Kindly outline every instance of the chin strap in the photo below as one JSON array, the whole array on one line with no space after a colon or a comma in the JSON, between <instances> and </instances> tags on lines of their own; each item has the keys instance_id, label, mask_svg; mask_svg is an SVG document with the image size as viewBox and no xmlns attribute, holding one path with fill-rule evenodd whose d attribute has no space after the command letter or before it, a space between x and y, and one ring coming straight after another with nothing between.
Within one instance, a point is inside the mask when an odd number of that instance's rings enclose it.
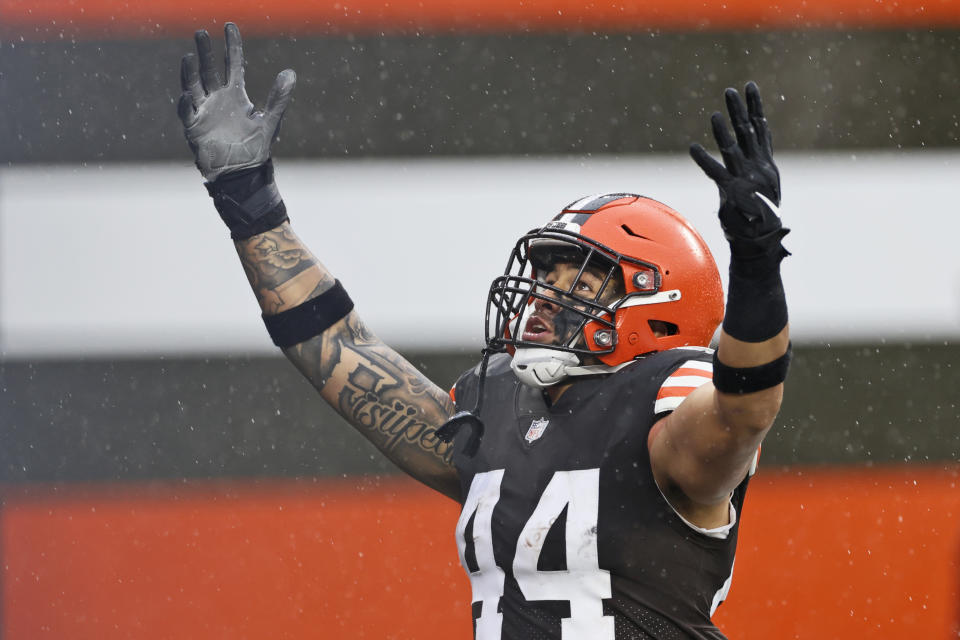
<instances>
[{"instance_id":1,"label":"chin strap","mask_svg":"<svg viewBox=\"0 0 960 640\"><path fill-rule=\"evenodd\" d=\"M472 458L476 455L482 438L484 434L485 426L479 416L481 411L484 386L488 363L491 352L487 347L481 351L482 355L480 366L477 395L473 410L469 411L460 411L455 414L437 430L436 435L442 442L451 443L464 426L469 426L471 431L469 440L463 450L464 455Z\"/></svg>"},{"instance_id":2,"label":"chin strap","mask_svg":"<svg viewBox=\"0 0 960 640\"><path fill-rule=\"evenodd\" d=\"M570 377L608 374L613 373L628 365L631 361L612 366L603 364L589 365L581 365L579 355L570 352L540 347L522 347L517 349L511 361L511 367L519 380L528 386L541 389L555 385Z\"/></svg>"}]
</instances>

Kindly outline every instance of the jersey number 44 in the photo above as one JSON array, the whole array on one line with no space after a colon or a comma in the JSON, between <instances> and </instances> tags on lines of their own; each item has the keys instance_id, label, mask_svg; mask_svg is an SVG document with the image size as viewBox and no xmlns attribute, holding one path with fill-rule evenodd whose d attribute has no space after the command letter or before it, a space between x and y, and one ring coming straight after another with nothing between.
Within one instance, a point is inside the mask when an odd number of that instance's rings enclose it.
<instances>
[{"instance_id":1,"label":"jersey number 44","mask_svg":"<svg viewBox=\"0 0 960 640\"><path fill-rule=\"evenodd\" d=\"M526 601L569 601L571 616L561 620L562 640L614 640L614 618L603 615L602 600L611 597L610 573L599 567L597 537L599 498L599 469L555 472L522 530L517 541L512 572ZM475 474L457 525L456 533L460 562L470 575L473 603L482 602L475 634L476 640L497 640L501 638L502 614L497 611L504 592L505 571L495 563L492 529L493 510L499 500L504 469ZM567 510L565 533L566 570L552 571L538 570L538 563L547 533L565 509ZM473 517L473 539L477 571L470 571L465 556L467 544L464 532Z\"/></svg>"}]
</instances>

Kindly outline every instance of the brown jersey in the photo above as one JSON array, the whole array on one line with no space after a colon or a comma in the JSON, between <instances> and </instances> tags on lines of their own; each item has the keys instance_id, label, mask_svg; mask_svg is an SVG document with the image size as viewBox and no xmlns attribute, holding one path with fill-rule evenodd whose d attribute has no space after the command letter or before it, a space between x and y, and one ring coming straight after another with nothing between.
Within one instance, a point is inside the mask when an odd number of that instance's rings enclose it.
<instances>
[{"instance_id":1,"label":"brown jersey","mask_svg":"<svg viewBox=\"0 0 960 640\"><path fill-rule=\"evenodd\" d=\"M703 534L684 522L664 499L653 478L647 445L649 431L658 419L682 400L687 372L709 372L710 351L683 348L661 352L639 359L614 374L579 379L550 407L542 392L519 383L509 366L509 355L491 357L485 383L481 417L486 428L476 455L466 457L459 437L453 459L461 482L463 508L457 528L458 549L473 589L473 614L476 640L605 640L695 638L724 638L709 618L730 587L738 529L736 522L723 540ZM478 386L476 368L462 376L454 389L458 407L473 407ZM737 513L742 509L746 480L734 492L731 501Z\"/></svg>"}]
</instances>

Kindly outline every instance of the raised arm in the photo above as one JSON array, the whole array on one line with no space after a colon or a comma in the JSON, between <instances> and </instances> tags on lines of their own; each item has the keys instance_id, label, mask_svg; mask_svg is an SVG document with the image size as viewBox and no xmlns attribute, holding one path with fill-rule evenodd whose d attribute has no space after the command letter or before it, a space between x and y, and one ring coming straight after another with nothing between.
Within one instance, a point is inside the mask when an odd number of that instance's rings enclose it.
<instances>
[{"instance_id":1,"label":"raised arm","mask_svg":"<svg viewBox=\"0 0 960 640\"><path fill-rule=\"evenodd\" d=\"M652 464L658 483L673 505L690 521L707 528L726 523L728 496L746 475L760 445L779 411L789 359L789 333L786 302L780 272L780 262L788 253L780 243L787 231L779 219L780 187L779 174L772 157L771 138L756 85L750 82L746 87L747 106L736 91L728 88L725 98L735 137L731 136L721 114L714 113L710 122L724 162L720 164L699 145L691 146L691 155L704 172L717 183L720 191L720 220L731 247L729 288L724 319L714 363L713 381L698 388L673 412L656 424L649 439Z\"/></svg>"},{"instance_id":2,"label":"raised arm","mask_svg":"<svg viewBox=\"0 0 960 640\"><path fill-rule=\"evenodd\" d=\"M366 328L343 289L293 232L273 177L270 149L296 81L291 69L279 73L263 111L256 111L244 89L242 48L238 28L230 22L225 27L227 54L225 83L219 77L207 32L196 32L198 56L184 56L181 73L183 92L178 109L189 144L222 220L228 225L241 261L274 342L334 408L400 468L418 480L452 498L459 499L459 485L450 460L450 446L436 438L436 431L454 411L450 397Z\"/></svg>"}]
</instances>

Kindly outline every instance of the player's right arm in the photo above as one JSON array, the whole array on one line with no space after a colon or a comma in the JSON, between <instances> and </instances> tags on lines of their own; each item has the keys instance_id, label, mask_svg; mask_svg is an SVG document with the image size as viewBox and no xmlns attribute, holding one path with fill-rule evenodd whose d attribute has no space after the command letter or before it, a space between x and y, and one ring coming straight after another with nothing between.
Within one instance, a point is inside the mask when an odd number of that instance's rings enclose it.
<instances>
[{"instance_id":1,"label":"player's right arm","mask_svg":"<svg viewBox=\"0 0 960 640\"><path fill-rule=\"evenodd\" d=\"M183 91L178 110L189 143L219 212L231 231L239 257L275 342L332 406L393 462L413 477L453 499L459 499L459 484L450 460L450 446L436 438L436 431L454 412L450 397L366 328L337 282L292 231L273 178L270 150L295 82L295 74L289 69L279 74L263 111L255 111L244 89L242 50L238 28L229 22L225 27L227 51L226 81L222 83L215 65L209 36L202 30L196 36L198 56L185 55L181 75Z\"/></svg>"}]
</instances>

